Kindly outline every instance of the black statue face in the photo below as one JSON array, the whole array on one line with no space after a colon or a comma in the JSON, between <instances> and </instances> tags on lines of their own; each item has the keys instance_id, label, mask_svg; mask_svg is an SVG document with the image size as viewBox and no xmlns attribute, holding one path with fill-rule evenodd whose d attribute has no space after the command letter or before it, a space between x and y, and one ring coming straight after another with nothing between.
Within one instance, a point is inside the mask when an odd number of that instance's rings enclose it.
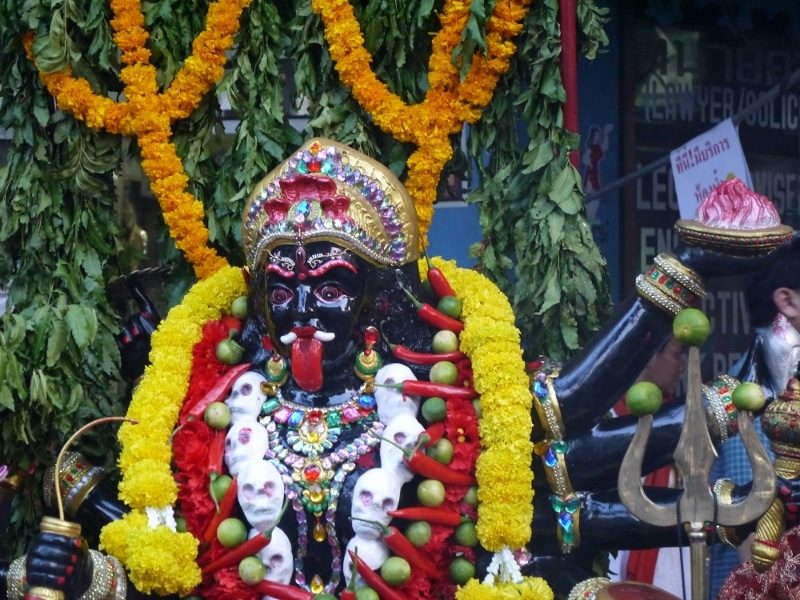
<instances>
[{"instance_id":1,"label":"black statue face","mask_svg":"<svg viewBox=\"0 0 800 600\"><path fill-rule=\"evenodd\" d=\"M299 386L309 391L318 391L322 386L324 375L351 368L360 341L361 321L367 305L367 279L371 269L360 259L340 246L326 242L316 242L306 245L293 245L279 246L270 252L266 264L267 286L264 305L269 333L278 352L291 360L292 373Z\"/></svg>"}]
</instances>

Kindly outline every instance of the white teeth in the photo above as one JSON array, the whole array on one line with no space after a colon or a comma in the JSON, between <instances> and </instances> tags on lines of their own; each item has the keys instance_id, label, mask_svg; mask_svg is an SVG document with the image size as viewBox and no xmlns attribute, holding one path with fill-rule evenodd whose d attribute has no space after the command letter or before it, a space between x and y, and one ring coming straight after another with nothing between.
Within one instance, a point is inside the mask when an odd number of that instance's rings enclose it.
<instances>
[{"instance_id":1,"label":"white teeth","mask_svg":"<svg viewBox=\"0 0 800 600\"><path fill-rule=\"evenodd\" d=\"M318 340L325 342L331 342L335 337L335 333L329 332L315 331L313 337Z\"/></svg>"},{"instance_id":2,"label":"white teeth","mask_svg":"<svg viewBox=\"0 0 800 600\"><path fill-rule=\"evenodd\" d=\"M280 337L280 341L284 344L287 345L291 344L297 339L297 335L294 332L290 332Z\"/></svg>"}]
</instances>

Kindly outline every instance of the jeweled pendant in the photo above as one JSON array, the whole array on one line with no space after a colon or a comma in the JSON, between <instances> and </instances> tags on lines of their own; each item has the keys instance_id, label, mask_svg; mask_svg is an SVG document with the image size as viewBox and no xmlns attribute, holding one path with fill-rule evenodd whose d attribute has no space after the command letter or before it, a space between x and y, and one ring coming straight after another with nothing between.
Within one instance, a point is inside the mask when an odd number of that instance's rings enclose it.
<instances>
[{"instance_id":1,"label":"jeweled pendant","mask_svg":"<svg viewBox=\"0 0 800 600\"><path fill-rule=\"evenodd\" d=\"M324 583L319 575L315 575L312 579L310 586L312 593L316 594L320 594L324 589Z\"/></svg>"},{"instance_id":2,"label":"jeweled pendant","mask_svg":"<svg viewBox=\"0 0 800 600\"><path fill-rule=\"evenodd\" d=\"M321 542L325 541L326 537L326 533L325 528L319 520L317 520L314 525L312 532L312 537L313 535L314 540L321 543Z\"/></svg>"}]
</instances>

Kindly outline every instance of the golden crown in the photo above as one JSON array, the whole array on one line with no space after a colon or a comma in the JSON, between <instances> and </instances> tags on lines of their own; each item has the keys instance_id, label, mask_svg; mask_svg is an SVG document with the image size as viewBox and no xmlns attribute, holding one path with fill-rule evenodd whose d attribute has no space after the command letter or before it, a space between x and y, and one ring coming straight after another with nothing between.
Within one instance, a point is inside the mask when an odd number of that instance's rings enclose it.
<instances>
[{"instance_id":1,"label":"golden crown","mask_svg":"<svg viewBox=\"0 0 800 600\"><path fill-rule=\"evenodd\" d=\"M420 258L419 234L414 204L409 194L389 169L367 156L329 139L315 138L305 144L258 183L248 200L243 213L243 244L248 266L253 272L262 265L267 251L279 245L307 243L313 241L329 241L347 247L373 264L391 266L398 266Z\"/></svg>"}]
</instances>

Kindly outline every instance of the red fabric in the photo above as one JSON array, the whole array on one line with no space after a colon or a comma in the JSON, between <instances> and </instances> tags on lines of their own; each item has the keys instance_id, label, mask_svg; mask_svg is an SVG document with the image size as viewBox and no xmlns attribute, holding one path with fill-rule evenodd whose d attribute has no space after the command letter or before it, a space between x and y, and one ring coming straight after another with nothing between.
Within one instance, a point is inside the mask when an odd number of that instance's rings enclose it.
<instances>
[{"instance_id":1,"label":"red fabric","mask_svg":"<svg viewBox=\"0 0 800 600\"><path fill-rule=\"evenodd\" d=\"M631 581L649 584L653 583L655 569L660 549L654 547L653 549L637 550L631 551L628 558L625 577L626 581ZM649 474L643 481L643 485L657 487L668 487L672 470L672 466L666 466ZM630 414L623 396L613 408L617 416L622 416ZM664 402L669 400L665 397Z\"/></svg>"},{"instance_id":2,"label":"red fabric","mask_svg":"<svg viewBox=\"0 0 800 600\"><path fill-rule=\"evenodd\" d=\"M751 562L743 563L733 570L718 593L717 600L800 600L800 572L797 568L800 558L800 528L796 527L787 531L783 536L780 544L781 556L776 560L775 564L763 573L756 572Z\"/></svg>"}]
</instances>

